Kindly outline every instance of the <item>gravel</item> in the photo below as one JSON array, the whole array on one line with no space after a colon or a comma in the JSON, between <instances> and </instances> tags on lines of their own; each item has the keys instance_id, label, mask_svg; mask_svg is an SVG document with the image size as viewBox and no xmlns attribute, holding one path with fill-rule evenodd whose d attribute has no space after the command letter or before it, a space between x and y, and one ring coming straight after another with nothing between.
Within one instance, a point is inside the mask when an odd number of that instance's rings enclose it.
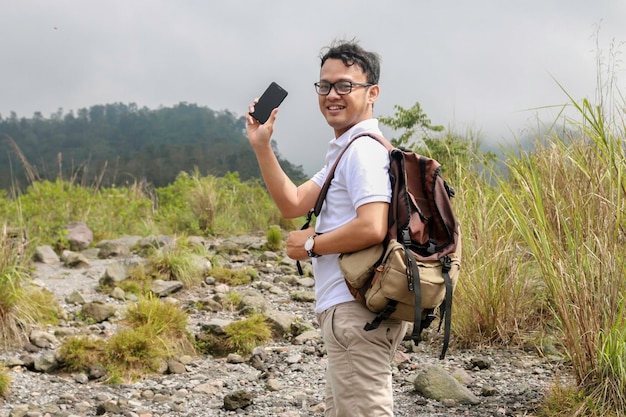
<instances>
[{"instance_id":1,"label":"gravel","mask_svg":"<svg viewBox=\"0 0 626 417\"><path fill-rule=\"evenodd\" d=\"M186 359L183 373L168 373L148 375L141 381L125 384L111 384L89 379L86 375L36 372L18 363L8 369L13 384L10 395L0 402L0 417L63 417L104 415L133 417L218 416L271 416L286 417L323 415L324 371L326 364L323 346L316 338L298 345L290 340L274 341L258 349L255 354L263 359L260 367L248 359L232 355L227 358L215 358L204 355ZM415 347L409 342L404 342L394 361L394 378L395 415L432 417L455 416L533 416L551 387L558 380L565 383L571 379L571 371L561 359L541 357L532 351L491 348L459 349L453 342L444 360L438 360L440 341L434 334L431 340ZM55 293L62 305L69 311L72 307L65 304L64 298L74 291L79 291L87 298L95 299L104 296L96 291L98 280L111 260L92 260L86 269L74 270L64 267L61 263L53 265L36 264L35 282ZM425 398L415 392L412 381L420 369L429 364L438 364L464 384L480 401L475 405L463 405L448 401L440 402ZM265 292L271 302L316 327L312 303L290 301L289 291ZM225 408L225 399L242 392L250 397L250 405L234 410ZM193 290L183 290L175 296L182 301L205 296L210 290L207 286ZM209 318L209 313L192 310L190 324L193 333ZM0 361L16 361L27 353L24 349L0 351ZM91 325L93 332L112 332L111 324ZM283 265L275 269L277 274L286 269Z\"/></svg>"}]
</instances>

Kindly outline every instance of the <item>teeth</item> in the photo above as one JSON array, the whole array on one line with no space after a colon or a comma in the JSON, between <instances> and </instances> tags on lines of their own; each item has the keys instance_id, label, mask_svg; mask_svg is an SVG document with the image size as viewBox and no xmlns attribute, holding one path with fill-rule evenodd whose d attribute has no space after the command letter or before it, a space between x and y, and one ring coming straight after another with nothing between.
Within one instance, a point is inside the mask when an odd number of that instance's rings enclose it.
<instances>
[{"instance_id":1,"label":"teeth","mask_svg":"<svg viewBox=\"0 0 626 417\"><path fill-rule=\"evenodd\" d=\"M342 108L341 106L331 106L330 105L329 110L338 110Z\"/></svg>"}]
</instances>

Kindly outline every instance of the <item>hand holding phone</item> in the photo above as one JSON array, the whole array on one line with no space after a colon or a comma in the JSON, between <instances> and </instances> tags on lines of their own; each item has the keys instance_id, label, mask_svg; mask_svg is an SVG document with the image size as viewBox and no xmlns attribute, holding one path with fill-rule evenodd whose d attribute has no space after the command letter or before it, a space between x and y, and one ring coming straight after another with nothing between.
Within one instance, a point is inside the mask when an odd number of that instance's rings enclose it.
<instances>
[{"instance_id":1,"label":"hand holding phone","mask_svg":"<svg viewBox=\"0 0 626 417\"><path fill-rule=\"evenodd\" d=\"M254 106L254 112L249 114L256 119L259 123L264 124L268 119L272 111L279 106L289 93L276 83L272 82L262 95Z\"/></svg>"}]
</instances>

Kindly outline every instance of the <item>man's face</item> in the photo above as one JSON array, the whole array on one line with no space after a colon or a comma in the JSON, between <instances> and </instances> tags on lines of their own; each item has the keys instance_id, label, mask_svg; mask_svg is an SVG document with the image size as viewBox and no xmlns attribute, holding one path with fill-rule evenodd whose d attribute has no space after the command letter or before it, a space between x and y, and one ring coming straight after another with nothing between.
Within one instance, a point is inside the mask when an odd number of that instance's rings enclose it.
<instances>
[{"instance_id":1,"label":"man's face","mask_svg":"<svg viewBox=\"0 0 626 417\"><path fill-rule=\"evenodd\" d=\"M350 94L339 95L333 87L327 96L318 96L320 109L327 122L335 130L335 137L339 137L357 123L373 117L372 106L378 95L379 91L378 85L368 87L354 86ZM332 83L340 81L349 81L363 83L367 82L366 76L358 65L345 66L340 59L327 59L321 68L320 75L320 81Z\"/></svg>"}]
</instances>

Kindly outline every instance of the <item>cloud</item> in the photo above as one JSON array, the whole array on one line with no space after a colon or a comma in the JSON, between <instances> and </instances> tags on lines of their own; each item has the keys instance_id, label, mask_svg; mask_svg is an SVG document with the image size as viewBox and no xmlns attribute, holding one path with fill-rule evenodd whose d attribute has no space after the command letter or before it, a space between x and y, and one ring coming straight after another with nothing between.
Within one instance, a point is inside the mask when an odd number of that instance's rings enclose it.
<instances>
[{"instance_id":1,"label":"cloud","mask_svg":"<svg viewBox=\"0 0 626 417\"><path fill-rule=\"evenodd\" d=\"M178 2L138 0L132 2L11 0L0 3L0 35L4 40L0 87L0 114L6 117L12 111L29 118L36 110L48 115L63 107L65 112L98 104L121 102L156 108L183 101L243 115L251 99L259 95L271 81L276 81L290 92L281 108L274 136L283 156L312 173L320 167L332 133L319 113L312 83L318 79L320 49L336 38L358 38L363 46L381 53L383 63L381 81L382 94L376 106L376 114L390 116L394 105L410 107L418 100L433 122L462 130L469 126L481 131L486 141L502 141L531 124L543 106L563 104L568 100L555 81L560 82L575 99L595 96L598 48L605 52L626 40L626 6L621 2L592 2L577 0L564 5L540 0L521 2L465 1L431 2L400 0L383 3L372 0L293 2L276 0L225 2Z\"/></svg>"}]
</instances>

